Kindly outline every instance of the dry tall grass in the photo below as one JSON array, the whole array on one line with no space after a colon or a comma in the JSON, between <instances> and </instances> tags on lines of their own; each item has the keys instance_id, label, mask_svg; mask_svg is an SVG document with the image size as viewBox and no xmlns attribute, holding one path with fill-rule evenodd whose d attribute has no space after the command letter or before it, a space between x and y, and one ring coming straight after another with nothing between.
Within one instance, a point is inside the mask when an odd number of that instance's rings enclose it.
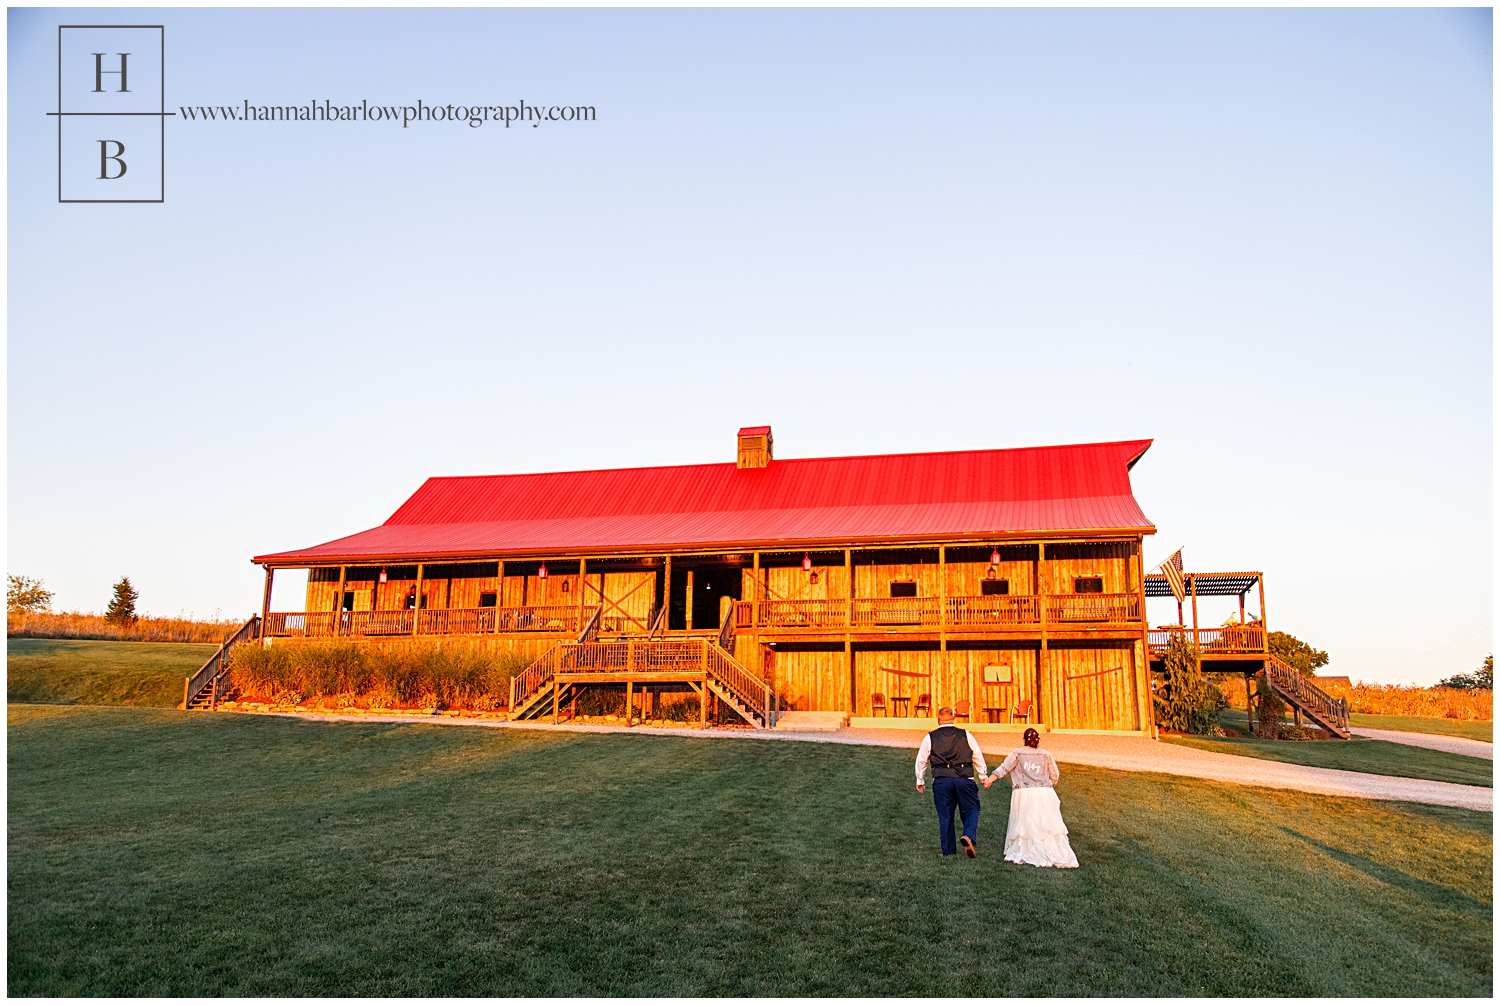
<instances>
[{"instance_id":1,"label":"dry tall grass","mask_svg":"<svg viewBox=\"0 0 1500 1005\"><path fill-rule=\"evenodd\" d=\"M1486 690L1464 690L1440 687L1425 687L1356 683L1350 686L1335 684L1322 685L1329 694L1346 699L1351 712L1377 715L1424 716L1464 720L1489 721L1493 720L1493 692Z\"/></svg>"},{"instance_id":2,"label":"dry tall grass","mask_svg":"<svg viewBox=\"0 0 1500 1005\"><path fill-rule=\"evenodd\" d=\"M488 710L508 705L511 679L533 661L524 652L488 650L476 647L410 644L368 645L331 641L273 645L269 648L249 644L236 648L231 662L231 681L240 694L295 701L317 698L340 698L351 702L366 701L377 708L441 704L451 708Z\"/></svg>"},{"instance_id":3,"label":"dry tall grass","mask_svg":"<svg viewBox=\"0 0 1500 1005\"><path fill-rule=\"evenodd\" d=\"M1493 691L1471 691L1449 688L1357 683L1347 686L1313 677L1313 682L1333 697L1347 699L1351 713L1404 716L1423 716L1476 721L1493 721ZM1246 680L1238 675L1214 675L1213 680L1221 689L1232 707L1243 710L1246 705Z\"/></svg>"},{"instance_id":4,"label":"dry tall grass","mask_svg":"<svg viewBox=\"0 0 1500 1005\"><path fill-rule=\"evenodd\" d=\"M195 620L184 618L141 617L128 626L109 623L102 615L73 612L8 612L7 633L9 637L160 642L180 642L220 644L244 623L237 620Z\"/></svg>"}]
</instances>

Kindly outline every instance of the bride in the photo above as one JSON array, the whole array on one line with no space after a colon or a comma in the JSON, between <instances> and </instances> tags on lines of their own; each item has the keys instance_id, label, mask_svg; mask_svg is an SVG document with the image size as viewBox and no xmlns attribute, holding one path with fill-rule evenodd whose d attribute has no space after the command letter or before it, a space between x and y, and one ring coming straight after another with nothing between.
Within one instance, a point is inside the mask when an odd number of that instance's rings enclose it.
<instances>
[{"instance_id":1,"label":"bride","mask_svg":"<svg viewBox=\"0 0 1500 1005\"><path fill-rule=\"evenodd\" d=\"M1060 812L1060 802L1053 788L1059 777L1059 770L1052 754L1039 748L1039 732L1029 727L1023 735L1025 746L1012 751L985 781L986 789L1005 774L1010 774L1013 787L1004 856L1007 861L1041 867L1077 868L1078 863L1067 838L1068 831Z\"/></svg>"}]
</instances>

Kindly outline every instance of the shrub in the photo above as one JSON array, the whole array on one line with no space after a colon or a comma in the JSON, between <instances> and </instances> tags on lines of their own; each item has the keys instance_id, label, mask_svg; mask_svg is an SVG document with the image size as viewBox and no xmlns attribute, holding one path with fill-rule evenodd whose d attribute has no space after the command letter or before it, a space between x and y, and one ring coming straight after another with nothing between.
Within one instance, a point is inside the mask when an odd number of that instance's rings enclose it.
<instances>
[{"instance_id":1,"label":"shrub","mask_svg":"<svg viewBox=\"0 0 1500 1005\"><path fill-rule=\"evenodd\" d=\"M1254 679L1256 687L1253 699L1255 704L1254 733L1264 739L1278 739L1280 735L1280 720L1287 707L1285 703L1270 685L1263 670Z\"/></svg>"},{"instance_id":2,"label":"shrub","mask_svg":"<svg viewBox=\"0 0 1500 1005\"><path fill-rule=\"evenodd\" d=\"M1308 727L1280 726L1277 738L1281 740L1310 741L1319 739L1319 732Z\"/></svg>"}]
</instances>

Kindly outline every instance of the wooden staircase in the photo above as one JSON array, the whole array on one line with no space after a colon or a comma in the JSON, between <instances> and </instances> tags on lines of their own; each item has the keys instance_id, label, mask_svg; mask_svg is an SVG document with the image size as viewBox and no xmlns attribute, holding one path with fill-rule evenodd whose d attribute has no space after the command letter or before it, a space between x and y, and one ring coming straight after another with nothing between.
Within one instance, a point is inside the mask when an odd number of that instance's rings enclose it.
<instances>
[{"instance_id":1,"label":"wooden staircase","mask_svg":"<svg viewBox=\"0 0 1500 1005\"><path fill-rule=\"evenodd\" d=\"M586 683L624 683L639 677L657 681L672 679L701 683L755 728L774 728L780 701L770 685L739 663L719 642L725 637L722 631L718 638L662 639L654 631L645 637L600 641L585 630L578 642L555 645L512 681L510 719L517 720L539 719L553 708L554 682L559 706L568 690Z\"/></svg>"},{"instance_id":2,"label":"wooden staircase","mask_svg":"<svg viewBox=\"0 0 1500 1005\"><path fill-rule=\"evenodd\" d=\"M1350 738L1348 706L1346 700L1333 698L1293 667L1274 656L1268 656L1264 665L1265 676L1273 691L1294 707L1309 716L1330 732L1342 739Z\"/></svg>"},{"instance_id":3,"label":"wooden staircase","mask_svg":"<svg viewBox=\"0 0 1500 1005\"><path fill-rule=\"evenodd\" d=\"M220 646L219 650L192 676L185 678L183 708L187 710L213 710L219 701L228 695L229 687L229 655L235 646L260 637L261 618L257 615L252 617Z\"/></svg>"}]
</instances>

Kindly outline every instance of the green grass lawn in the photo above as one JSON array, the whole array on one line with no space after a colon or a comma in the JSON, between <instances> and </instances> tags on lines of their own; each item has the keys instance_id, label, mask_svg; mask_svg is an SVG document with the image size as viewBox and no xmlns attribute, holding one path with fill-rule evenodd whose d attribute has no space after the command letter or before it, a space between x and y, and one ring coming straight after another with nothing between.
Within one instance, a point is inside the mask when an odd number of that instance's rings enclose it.
<instances>
[{"instance_id":1,"label":"green grass lawn","mask_svg":"<svg viewBox=\"0 0 1500 1005\"><path fill-rule=\"evenodd\" d=\"M14 995L1490 995L1492 814L1403 803L1381 803L1065 765L1059 792L1082 869L1061 872L1007 864L1000 857L1009 796L1001 787L985 792L979 860L938 858L931 799L911 791L910 751L841 745L298 720L169 710L11 706L8 715L8 991Z\"/></svg>"},{"instance_id":2,"label":"green grass lawn","mask_svg":"<svg viewBox=\"0 0 1500 1005\"><path fill-rule=\"evenodd\" d=\"M1350 713L1350 724L1357 727L1437 734L1493 742L1493 722L1472 721L1422 716L1397 716Z\"/></svg>"},{"instance_id":3,"label":"green grass lawn","mask_svg":"<svg viewBox=\"0 0 1500 1005\"><path fill-rule=\"evenodd\" d=\"M7 689L9 702L38 702L68 704L173 707L182 702L183 679L197 671L219 647L203 644L31 639L7 639Z\"/></svg>"},{"instance_id":4,"label":"green grass lawn","mask_svg":"<svg viewBox=\"0 0 1500 1005\"><path fill-rule=\"evenodd\" d=\"M1273 741L1249 737L1228 737L1222 738L1162 736L1161 741L1217 752L1253 757L1285 763L1493 787L1493 762L1485 759L1355 736L1347 740L1296 741L1282 740Z\"/></svg>"}]
</instances>

